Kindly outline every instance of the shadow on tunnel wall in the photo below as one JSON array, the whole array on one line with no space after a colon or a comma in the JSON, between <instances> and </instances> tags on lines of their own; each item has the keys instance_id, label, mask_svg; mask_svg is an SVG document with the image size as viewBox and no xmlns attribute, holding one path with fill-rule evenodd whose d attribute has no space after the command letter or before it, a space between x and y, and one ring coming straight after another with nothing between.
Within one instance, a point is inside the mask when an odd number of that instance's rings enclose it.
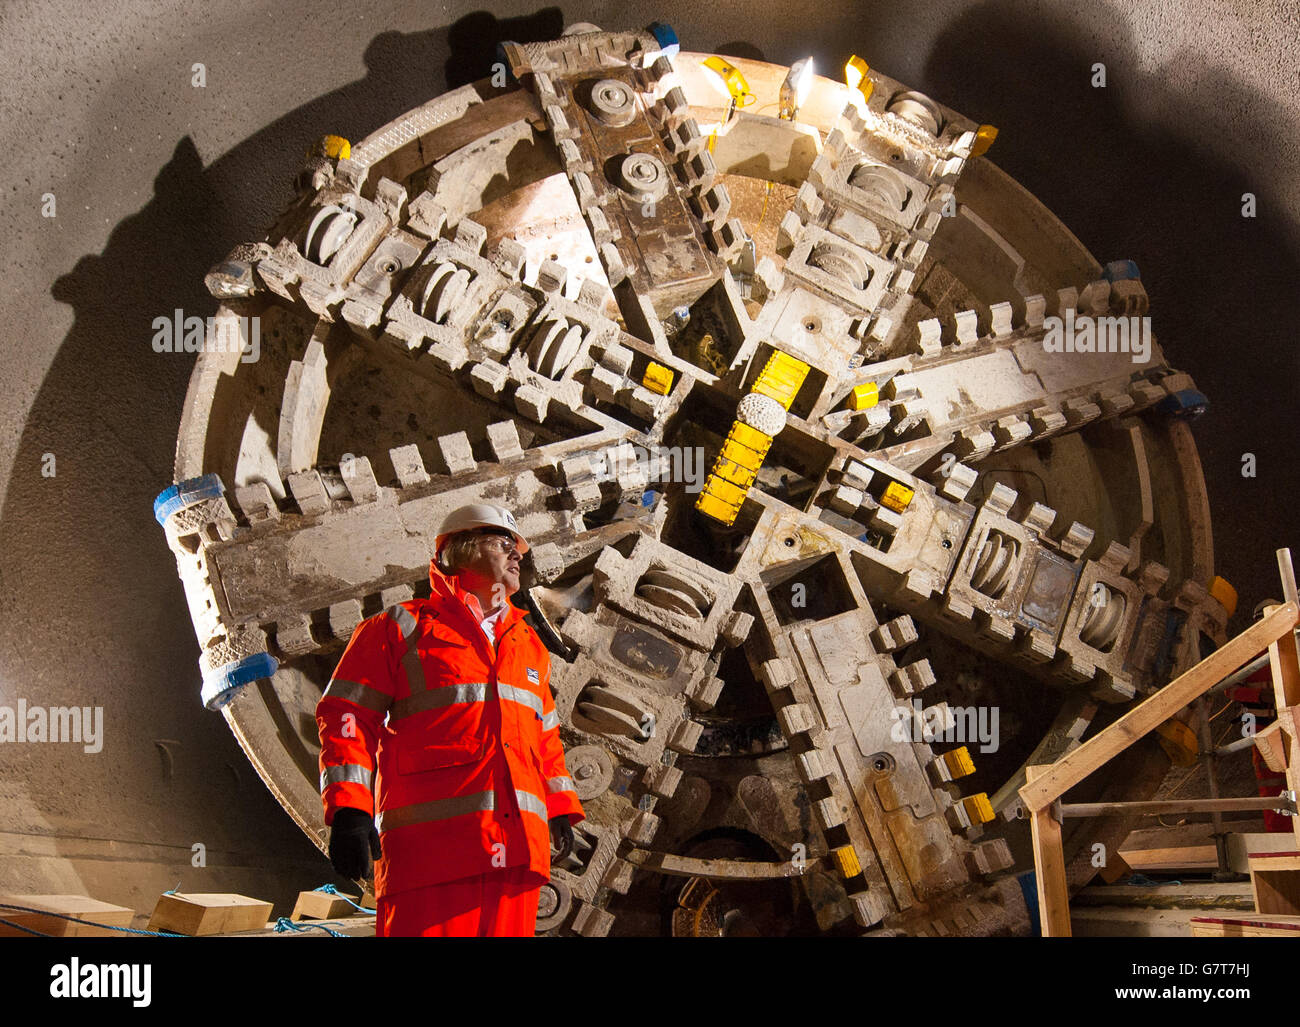
<instances>
[{"instance_id":1,"label":"shadow on tunnel wall","mask_svg":"<svg viewBox=\"0 0 1300 1027\"><path fill-rule=\"evenodd\" d=\"M1158 72L1144 72L1133 40L1110 35L1104 44L1089 42L1095 28L1072 11L1036 18L1006 0L968 8L941 32L925 66L927 92L972 118L997 124L1000 134L988 157L1040 199L1100 260L1135 259L1151 299L1152 328L1171 365L1190 374L1210 400L1210 411L1193 424L1210 497L1217 570L1237 588L1242 604L1228 631L1243 630L1258 599L1280 594L1274 549L1298 542L1292 508L1300 483L1294 451L1298 366L1293 300L1300 271L1300 233L1283 197L1269 190L1268 143L1279 130L1278 111L1269 99L1200 54L1180 53L1170 65L1205 66L1193 89L1180 89ZM1245 116L1256 122L1235 132L1258 141L1258 150L1225 164L1205 145ZM1171 112L1158 124L1139 123L1124 106L1140 95L1151 109ZM1242 196L1256 194L1259 216L1242 217ZM1107 86L1092 87L1092 65L1106 63ZM1243 455L1256 455L1257 478L1242 477Z\"/></svg>"},{"instance_id":2,"label":"shadow on tunnel wall","mask_svg":"<svg viewBox=\"0 0 1300 1027\"><path fill-rule=\"evenodd\" d=\"M151 513L151 500L171 482L175 439L194 356L153 353L151 322L177 308L204 317L217 308L202 286L204 272L236 243L260 237L285 201L304 149L326 131L357 140L419 103L489 73L498 39L539 40L558 37L566 20L555 7L505 21L479 11L442 30L378 34L365 49L366 75L279 118L205 167L190 138L180 138L147 206L117 225L102 253L85 256L54 283L52 293L76 318L31 408L17 451L0 527L7 591L38 581L67 598L57 609L11 608L7 631L33 640L25 693L105 706L106 747L99 762L41 754L44 765L25 782L50 834L174 845L178 856L167 872L188 868L190 840L210 837L229 865L262 874L278 860L304 888L317 885L328 866L261 785L223 722L198 704L197 646L171 554ZM1193 92L1141 71L1133 46L1088 44L1090 26L1059 9L1048 19L996 1L969 9L941 31L915 88L1002 131L990 158L1039 197L1102 261L1129 256L1138 262L1152 299L1155 329L1173 365L1189 371L1214 405L1195 430L1210 487L1219 570L1240 589L1244 609L1278 589L1271 550L1291 541L1286 505L1298 489L1292 457L1291 394L1297 374L1290 303L1299 266L1294 224L1281 214L1282 199L1245 171L1265 160L1265 147L1229 166L1210 157L1203 144L1229 119L1254 111L1254 139L1277 132L1268 100L1221 70L1208 70ZM1121 108L1122 95L1141 90L1175 113L1161 128L1137 123ZM1089 67L1102 58L1108 65L1108 89L1089 86ZM732 40L715 48L732 55L762 57L754 44ZM155 742L180 739L170 778ZM1259 218L1240 217L1241 193L1258 195ZM1258 478L1241 477L1242 453L1257 455ZM810 26L830 46L862 46L860 37L843 40ZM56 477L39 474L46 452L57 456Z\"/></svg>"},{"instance_id":3,"label":"shadow on tunnel wall","mask_svg":"<svg viewBox=\"0 0 1300 1027\"><path fill-rule=\"evenodd\" d=\"M88 757L77 747L51 747L20 756L11 745L0 756L0 777L12 783L1 792L13 831L57 839L55 850L76 869L33 861L0 881L4 890L82 892L144 910L181 875L185 891L240 890L290 905L296 892L335 878L326 860L263 786L219 714L204 711L199 701L198 647L173 558L152 512L152 499L173 481L174 446L195 355L153 351L153 319L174 312L207 317L218 307L202 285L206 270L238 243L261 238L292 194L292 181L309 143L329 131L358 140L406 111L454 87L490 74L497 39L554 39L564 29L559 9L548 8L526 18L499 21L489 14L472 14L448 28L414 33L381 32L365 49L366 76L282 116L205 167L190 137L181 138L154 182L154 196L144 207L115 226L102 253L86 255L52 283L51 296L74 310L74 321L33 402L19 443L0 526L7 590L35 583L66 598L54 609L17 608L6 615L8 636L34 639L20 693L31 703L103 706L104 751ZM206 847L207 871L193 869L191 847L198 840ZM107 862L101 847L126 856L125 862Z\"/></svg>"}]
</instances>

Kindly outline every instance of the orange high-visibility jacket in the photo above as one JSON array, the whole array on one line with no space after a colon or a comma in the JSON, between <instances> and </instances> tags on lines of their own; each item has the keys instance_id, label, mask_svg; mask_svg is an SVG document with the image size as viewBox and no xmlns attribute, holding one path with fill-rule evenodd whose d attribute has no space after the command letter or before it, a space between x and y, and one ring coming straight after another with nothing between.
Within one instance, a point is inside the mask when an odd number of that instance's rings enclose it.
<instances>
[{"instance_id":1,"label":"orange high-visibility jacket","mask_svg":"<svg viewBox=\"0 0 1300 1027\"><path fill-rule=\"evenodd\" d=\"M572 824L586 818L565 765L551 689L549 652L512 603L496 625L496 652L462 598L469 594L431 562L432 597L403 603L359 623L315 711L321 739L320 782L327 826L339 808L352 807L376 815L384 855L375 863L375 894L379 896L523 864L550 877L549 818L567 816ZM373 799L369 782L376 770Z\"/></svg>"}]
</instances>

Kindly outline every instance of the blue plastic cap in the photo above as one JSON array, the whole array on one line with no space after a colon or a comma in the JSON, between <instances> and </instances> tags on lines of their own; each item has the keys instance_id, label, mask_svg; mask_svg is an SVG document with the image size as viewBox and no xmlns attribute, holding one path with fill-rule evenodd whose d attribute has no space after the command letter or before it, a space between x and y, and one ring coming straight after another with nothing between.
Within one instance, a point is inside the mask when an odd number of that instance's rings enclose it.
<instances>
[{"instance_id":1,"label":"blue plastic cap","mask_svg":"<svg viewBox=\"0 0 1300 1027\"><path fill-rule=\"evenodd\" d=\"M1159 413L1184 419L1192 419L1198 417L1208 410L1209 402L1208 398L1198 390L1188 389L1181 390L1166 397L1157 404L1154 409Z\"/></svg>"},{"instance_id":2,"label":"blue plastic cap","mask_svg":"<svg viewBox=\"0 0 1300 1027\"><path fill-rule=\"evenodd\" d=\"M164 524L169 517L177 511L201 501L222 496L224 487L218 474L209 474L185 480L166 489L155 498L153 506L155 518L160 525Z\"/></svg>"},{"instance_id":3,"label":"blue plastic cap","mask_svg":"<svg viewBox=\"0 0 1300 1027\"><path fill-rule=\"evenodd\" d=\"M1108 262L1103 271L1103 278L1111 283L1122 280L1140 280L1140 273L1138 267L1134 261L1126 259Z\"/></svg>"},{"instance_id":4,"label":"blue plastic cap","mask_svg":"<svg viewBox=\"0 0 1300 1027\"><path fill-rule=\"evenodd\" d=\"M680 45L677 35L671 26L665 23L655 22L646 27L648 31L653 35L663 52L671 58L677 56L680 50Z\"/></svg>"},{"instance_id":5,"label":"blue plastic cap","mask_svg":"<svg viewBox=\"0 0 1300 1027\"><path fill-rule=\"evenodd\" d=\"M278 661L268 653L260 652L224 665L204 676L201 692L201 700L206 708L215 711L232 701L240 689L251 682L272 676L278 668Z\"/></svg>"}]
</instances>

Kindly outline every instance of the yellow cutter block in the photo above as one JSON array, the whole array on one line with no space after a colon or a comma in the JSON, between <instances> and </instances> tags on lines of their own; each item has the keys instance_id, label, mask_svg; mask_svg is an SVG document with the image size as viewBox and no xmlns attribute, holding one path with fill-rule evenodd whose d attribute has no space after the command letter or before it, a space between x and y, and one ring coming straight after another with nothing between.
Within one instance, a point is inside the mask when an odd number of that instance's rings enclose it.
<instances>
[{"instance_id":1,"label":"yellow cutter block","mask_svg":"<svg viewBox=\"0 0 1300 1027\"><path fill-rule=\"evenodd\" d=\"M719 475L714 471L708 476L703 489L695 505L698 510L728 525L733 524L743 502L747 489L734 484Z\"/></svg>"},{"instance_id":2,"label":"yellow cutter block","mask_svg":"<svg viewBox=\"0 0 1300 1027\"><path fill-rule=\"evenodd\" d=\"M788 410L810 369L809 365L780 351L774 351L752 386L752 391L768 396L781 404L784 409Z\"/></svg>"},{"instance_id":3,"label":"yellow cutter block","mask_svg":"<svg viewBox=\"0 0 1300 1027\"><path fill-rule=\"evenodd\" d=\"M963 746L944 754L942 758L952 778L957 779L974 773L975 766L967 747Z\"/></svg>"},{"instance_id":4,"label":"yellow cutter block","mask_svg":"<svg viewBox=\"0 0 1300 1027\"><path fill-rule=\"evenodd\" d=\"M727 443L736 443L756 453L760 463L765 456L771 445L772 437L738 420L733 422L726 439ZM726 444L723 451L726 452Z\"/></svg>"},{"instance_id":5,"label":"yellow cutter block","mask_svg":"<svg viewBox=\"0 0 1300 1027\"><path fill-rule=\"evenodd\" d=\"M990 802L986 793L981 792L965 797L961 801L963 806L972 823L980 824L992 821L995 815Z\"/></svg>"},{"instance_id":6,"label":"yellow cutter block","mask_svg":"<svg viewBox=\"0 0 1300 1027\"><path fill-rule=\"evenodd\" d=\"M662 395L667 395L671 388L674 376L673 370L656 362L650 362L647 367L642 380L642 385L649 390Z\"/></svg>"},{"instance_id":7,"label":"yellow cutter block","mask_svg":"<svg viewBox=\"0 0 1300 1027\"><path fill-rule=\"evenodd\" d=\"M981 156L989 150L998 135L998 129L991 125L985 124L978 127L975 142L971 150L972 157Z\"/></svg>"},{"instance_id":8,"label":"yellow cutter block","mask_svg":"<svg viewBox=\"0 0 1300 1027\"><path fill-rule=\"evenodd\" d=\"M1234 587L1221 576L1215 576L1210 581L1207 587L1209 594L1223 605L1229 617L1234 616L1238 603L1238 595Z\"/></svg>"},{"instance_id":9,"label":"yellow cutter block","mask_svg":"<svg viewBox=\"0 0 1300 1027\"><path fill-rule=\"evenodd\" d=\"M877 383L869 382L855 387L850 394L849 401L850 409L857 411L868 409L877 405L879 397L879 388Z\"/></svg>"},{"instance_id":10,"label":"yellow cutter block","mask_svg":"<svg viewBox=\"0 0 1300 1027\"><path fill-rule=\"evenodd\" d=\"M717 459L711 473L747 490L754 480L756 475L756 467L749 467L733 459L728 458L725 453Z\"/></svg>"},{"instance_id":11,"label":"yellow cutter block","mask_svg":"<svg viewBox=\"0 0 1300 1027\"><path fill-rule=\"evenodd\" d=\"M862 872L855 850L852 845L845 845L832 850L831 855L833 861L841 874L846 880L857 876Z\"/></svg>"},{"instance_id":12,"label":"yellow cutter block","mask_svg":"<svg viewBox=\"0 0 1300 1027\"><path fill-rule=\"evenodd\" d=\"M898 482L890 482L881 497L880 504L895 512L900 513L905 511L914 497L914 490Z\"/></svg>"},{"instance_id":13,"label":"yellow cutter block","mask_svg":"<svg viewBox=\"0 0 1300 1027\"><path fill-rule=\"evenodd\" d=\"M697 510L728 525L734 523L747 491L772 443L772 437L736 419L732 425L695 506ZM776 400L787 411L810 370L809 365L780 351L774 351L764 366L751 390Z\"/></svg>"},{"instance_id":14,"label":"yellow cutter block","mask_svg":"<svg viewBox=\"0 0 1300 1027\"><path fill-rule=\"evenodd\" d=\"M740 508L729 506L717 497L708 491L706 487L701 493L695 504L697 510L727 525L733 524Z\"/></svg>"},{"instance_id":15,"label":"yellow cutter block","mask_svg":"<svg viewBox=\"0 0 1300 1027\"><path fill-rule=\"evenodd\" d=\"M318 146L322 154L327 157L337 159L350 159L350 143L346 138L335 135L326 135L319 140Z\"/></svg>"}]
</instances>

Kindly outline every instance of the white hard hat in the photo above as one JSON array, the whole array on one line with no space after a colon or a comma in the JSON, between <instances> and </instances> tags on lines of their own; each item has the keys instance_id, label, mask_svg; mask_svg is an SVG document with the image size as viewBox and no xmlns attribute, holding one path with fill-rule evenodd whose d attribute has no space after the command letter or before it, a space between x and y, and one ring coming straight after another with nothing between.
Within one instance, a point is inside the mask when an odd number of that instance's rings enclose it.
<instances>
[{"instance_id":1,"label":"white hard hat","mask_svg":"<svg viewBox=\"0 0 1300 1027\"><path fill-rule=\"evenodd\" d=\"M506 529L514 536L521 557L529 551L529 544L518 531L515 519L510 511L502 507L484 503L474 503L457 508L448 514L441 525L435 540L435 557L440 556L444 544L449 537L455 533L480 527L498 527Z\"/></svg>"}]
</instances>

